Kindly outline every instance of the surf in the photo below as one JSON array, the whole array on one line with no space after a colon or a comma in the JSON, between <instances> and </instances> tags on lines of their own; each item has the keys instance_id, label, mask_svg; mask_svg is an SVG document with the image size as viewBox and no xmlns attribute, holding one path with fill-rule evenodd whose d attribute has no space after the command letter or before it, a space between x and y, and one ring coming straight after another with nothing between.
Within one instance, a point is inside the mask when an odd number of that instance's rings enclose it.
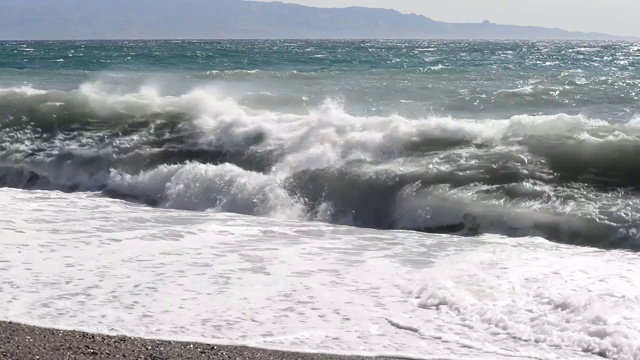
<instances>
[{"instance_id":1,"label":"surf","mask_svg":"<svg viewBox=\"0 0 640 360\"><path fill-rule=\"evenodd\" d=\"M194 88L179 95L164 95L160 89L145 85L135 92L118 92L95 83L87 83L72 91L48 91L25 87L0 90L3 111L0 162L0 185L18 188L97 192L154 206L188 210L230 212L283 219L314 220L381 229L401 229L462 234L494 233L517 237L535 235L562 242L605 247L638 248L634 215L622 219L612 212L634 195L640 164L633 155L640 150L640 128L637 123L615 124L578 115L519 115L507 119L481 120L434 116L414 119L392 114L388 116L364 116L348 114L341 102L329 99L306 113L287 113L245 106L214 86ZM586 210L574 215L571 204L581 204Z\"/></svg>"}]
</instances>

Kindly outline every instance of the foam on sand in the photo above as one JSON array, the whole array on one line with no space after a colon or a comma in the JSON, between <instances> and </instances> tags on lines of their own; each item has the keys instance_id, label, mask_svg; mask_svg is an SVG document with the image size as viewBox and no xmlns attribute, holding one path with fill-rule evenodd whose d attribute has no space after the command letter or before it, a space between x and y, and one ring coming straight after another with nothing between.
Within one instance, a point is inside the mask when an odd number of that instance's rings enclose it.
<instances>
[{"instance_id":1,"label":"foam on sand","mask_svg":"<svg viewBox=\"0 0 640 360\"><path fill-rule=\"evenodd\" d=\"M0 300L5 306L4 319L39 325L158 338L192 340L286 349L346 353L411 355L419 357L526 359L590 358L639 359L640 284L635 273L640 263L637 254L618 251L604 251L558 245L536 238L512 239L489 236L469 238L408 232L386 232L316 223L287 222L229 214L214 214L157 209L92 195L1 189L3 205L0 230L0 276L2 280Z\"/></svg>"}]
</instances>

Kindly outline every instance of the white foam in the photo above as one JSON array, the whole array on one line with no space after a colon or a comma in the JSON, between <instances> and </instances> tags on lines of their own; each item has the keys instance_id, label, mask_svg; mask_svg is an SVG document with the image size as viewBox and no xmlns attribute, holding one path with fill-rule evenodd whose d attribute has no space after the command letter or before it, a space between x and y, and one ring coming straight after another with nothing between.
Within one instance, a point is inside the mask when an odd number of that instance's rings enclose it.
<instances>
[{"instance_id":1,"label":"white foam","mask_svg":"<svg viewBox=\"0 0 640 360\"><path fill-rule=\"evenodd\" d=\"M638 254L560 246L536 238L510 239L495 237L464 238L403 232L385 232L313 223L289 222L220 213L187 212L146 207L92 195L0 189L0 304L0 318L39 325L150 337L251 345L270 348L364 354L396 354L421 358L528 359L599 358L594 353L613 359L640 360L640 281L636 274L640 261ZM198 178L187 173L190 182L197 186ZM213 170L193 168L189 172Z\"/></svg>"},{"instance_id":2,"label":"white foam","mask_svg":"<svg viewBox=\"0 0 640 360\"><path fill-rule=\"evenodd\" d=\"M555 256L536 251L525 252L510 250L479 256L475 254L456 255L438 264L427 272L424 282L414 293L419 307L450 319L453 326L487 332L498 338L515 340L524 343L534 343L546 347L571 347L608 358L623 359L638 359L640 355L640 333L637 326L640 319L634 304L640 295L632 267L638 260L638 255L618 254L595 260L593 252L587 250L571 252L561 251ZM582 288L574 288L575 283L583 283Z\"/></svg>"},{"instance_id":3,"label":"white foam","mask_svg":"<svg viewBox=\"0 0 640 360\"><path fill-rule=\"evenodd\" d=\"M31 86L19 86L21 87L5 88L0 88L0 96L13 95L31 96L38 95L46 94L47 91L36 89Z\"/></svg>"},{"instance_id":4,"label":"white foam","mask_svg":"<svg viewBox=\"0 0 640 360\"><path fill-rule=\"evenodd\" d=\"M486 160L489 151L497 154L512 153L516 164L539 161L540 157L568 162L583 159L583 153L598 166L612 160L621 150L632 154L640 132L637 122L621 125L614 125L580 115L559 114L551 115L519 115L509 119L477 120L434 116L413 119L398 115L380 116L359 116L348 113L339 101L329 100L305 113L281 112L257 109L241 105L237 100L227 96L214 86L199 87L176 95L166 95L160 86L146 85L134 91L118 88L99 81L85 84L75 91L68 93L36 90L29 87L0 90L0 94L22 97L36 97L43 104L65 103L65 107L39 104L37 109L55 112L59 108L78 106L85 112L95 112L97 117L123 113L136 117L164 113L179 113L184 121L180 130L192 136L190 147L279 155L272 168L260 174L231 167L191 164L150 170L139 174L112 173L110 178L103 170L85 174L72 160L60 165L38 157L2 159L9 165L19 165L64 185L79 185L79 189L96 188L105 183L116 190L135 197L148 197L158 200L163 206L188 209L228 211L290 219L301 219L301 212L298 199L290 199L282 188L283 180L299 171L338 167L357 160L374 163L389 163L407 156L406 147L444 143L447 153L441 156L436 149L427 156L427 161L412 159L403 163L403 168L393 169L392 175L427 169L454 170L460 165ZM431 223L445 225L457 224L465 206L452 207L446 204L447 209L437 208L440 219ZM415 223L417 228L431 224L418 221L420 213L414 209L424 207L424 203L416 206L399 206L405 213L399 220L405 223ZM490 212L490 221L506 216L522 224L527 222L526 216L510 216L511 208L503 207L500 211ZM135 134L118 140L119 144L134 147L149 140L148 136ZM462 150L452 150L456 143L487 145L491 148L467 146ZM64 143L59 147L73 152L73 144ZM179 185L178 180L190 182ZM486 225L482 229L496 229ZM557 208L546 209L556 213ZM486 205L481 202L476 209Z\"/></svg>"},{"instance_id":5,"label":"white foam","mask_svg":"<svg viewBox=\"0 0 640 360\"><path fill-rule=\"evenodd\" d=\"M476 142L509 143L518 138L530 136L556 136L561 133L570 136L596 127L608 132L616 130L626 132L631 131L629 127L613 126L603 121L588 119L582 116L562 114L538 116L521 115L508 119L483 120L457 119L446 117L406 118L398 115L382 116L357 116L347 113L340 102L331 99L306 114L282 113L273 111L252 109L227 96L214 86L199 87L176 96L164 94L162 88L148 84L133 92L101 81L84 84L76 91L70 93L48 92L28 87L0 89L0 95L11 93L24 96L47 95L50 103L86 104L90 110L102 116L119 113L141 116L159 113L183 113L193 121L182 126L201 133L200 143L204 146L221 146L232 149L245 146L246 139L258 135L264 135L263 148L282 150L286 156L281 163L276 166L275 171L294 172L299 170L338 165L346 161L357 159L375 160L388 158L390 152L408 142L426 142L437 139L468 140Z\"/></svg>"},{"instance_id":6,"label":"white foam","mask_svg":"<svg viewBox=\"0 0 640 360\"><path fill-rule=\"evenodd\" d=\"M244 170L232 164L208 165L196 163L189 163L185 165L160 166L154 170L136 175L114 172L109 183L110 189L118 192L156 200L159 206L178 209L195 210L210 210L287 219L303 218L303 206L293 200L274 178L263 174Z\"/></svg>"}]
</instances>

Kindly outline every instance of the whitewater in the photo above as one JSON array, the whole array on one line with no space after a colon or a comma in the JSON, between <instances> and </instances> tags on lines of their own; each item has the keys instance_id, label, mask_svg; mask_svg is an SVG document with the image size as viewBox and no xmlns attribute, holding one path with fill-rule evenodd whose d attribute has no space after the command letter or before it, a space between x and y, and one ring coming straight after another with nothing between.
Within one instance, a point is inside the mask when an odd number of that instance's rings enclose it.
<instances>
[{"instance_id":1,"label":"whitewater","mask_svg":"<svg viewBox=\"0 0 640 360\"><path fill-rule=\"evenodd\" d=\"M638 152L640 148L640 54L634 43L476 42L347 42L304 41L142 42L0 42L0 261L0 319L50 327L154 338L188 340L300 351L399 356L423 359L550 359L581 358L640 359L640 280L634 273L640 263Z\"/></svg>"}]
</instances>

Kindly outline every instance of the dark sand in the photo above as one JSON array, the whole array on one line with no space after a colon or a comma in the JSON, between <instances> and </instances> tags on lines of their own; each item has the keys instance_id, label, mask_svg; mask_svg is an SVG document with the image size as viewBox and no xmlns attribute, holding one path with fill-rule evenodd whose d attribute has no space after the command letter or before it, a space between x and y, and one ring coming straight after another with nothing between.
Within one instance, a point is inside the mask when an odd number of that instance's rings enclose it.
<instances>
[{"instance_id":1,"label":"dark sand","mask_svg":"<svg viewBox=\"0 0 640 360\"><path fill-rule=\"evenodd\" d=\"M0 322L0 360L30 360L35 359L46 360L125 359L148 360L161 360L178 359L182 360L199 359L224 359L243 360L247 359L266 360L291 360L295 359L306 360L350 360L367 359L359 357L347 357L331 355L284 352L265 350L244 347L226 346L181 342L151 340L119 336L107 336L74 331L65 331L35 327L8 322Z\"/></svg>"}]
</instances>

